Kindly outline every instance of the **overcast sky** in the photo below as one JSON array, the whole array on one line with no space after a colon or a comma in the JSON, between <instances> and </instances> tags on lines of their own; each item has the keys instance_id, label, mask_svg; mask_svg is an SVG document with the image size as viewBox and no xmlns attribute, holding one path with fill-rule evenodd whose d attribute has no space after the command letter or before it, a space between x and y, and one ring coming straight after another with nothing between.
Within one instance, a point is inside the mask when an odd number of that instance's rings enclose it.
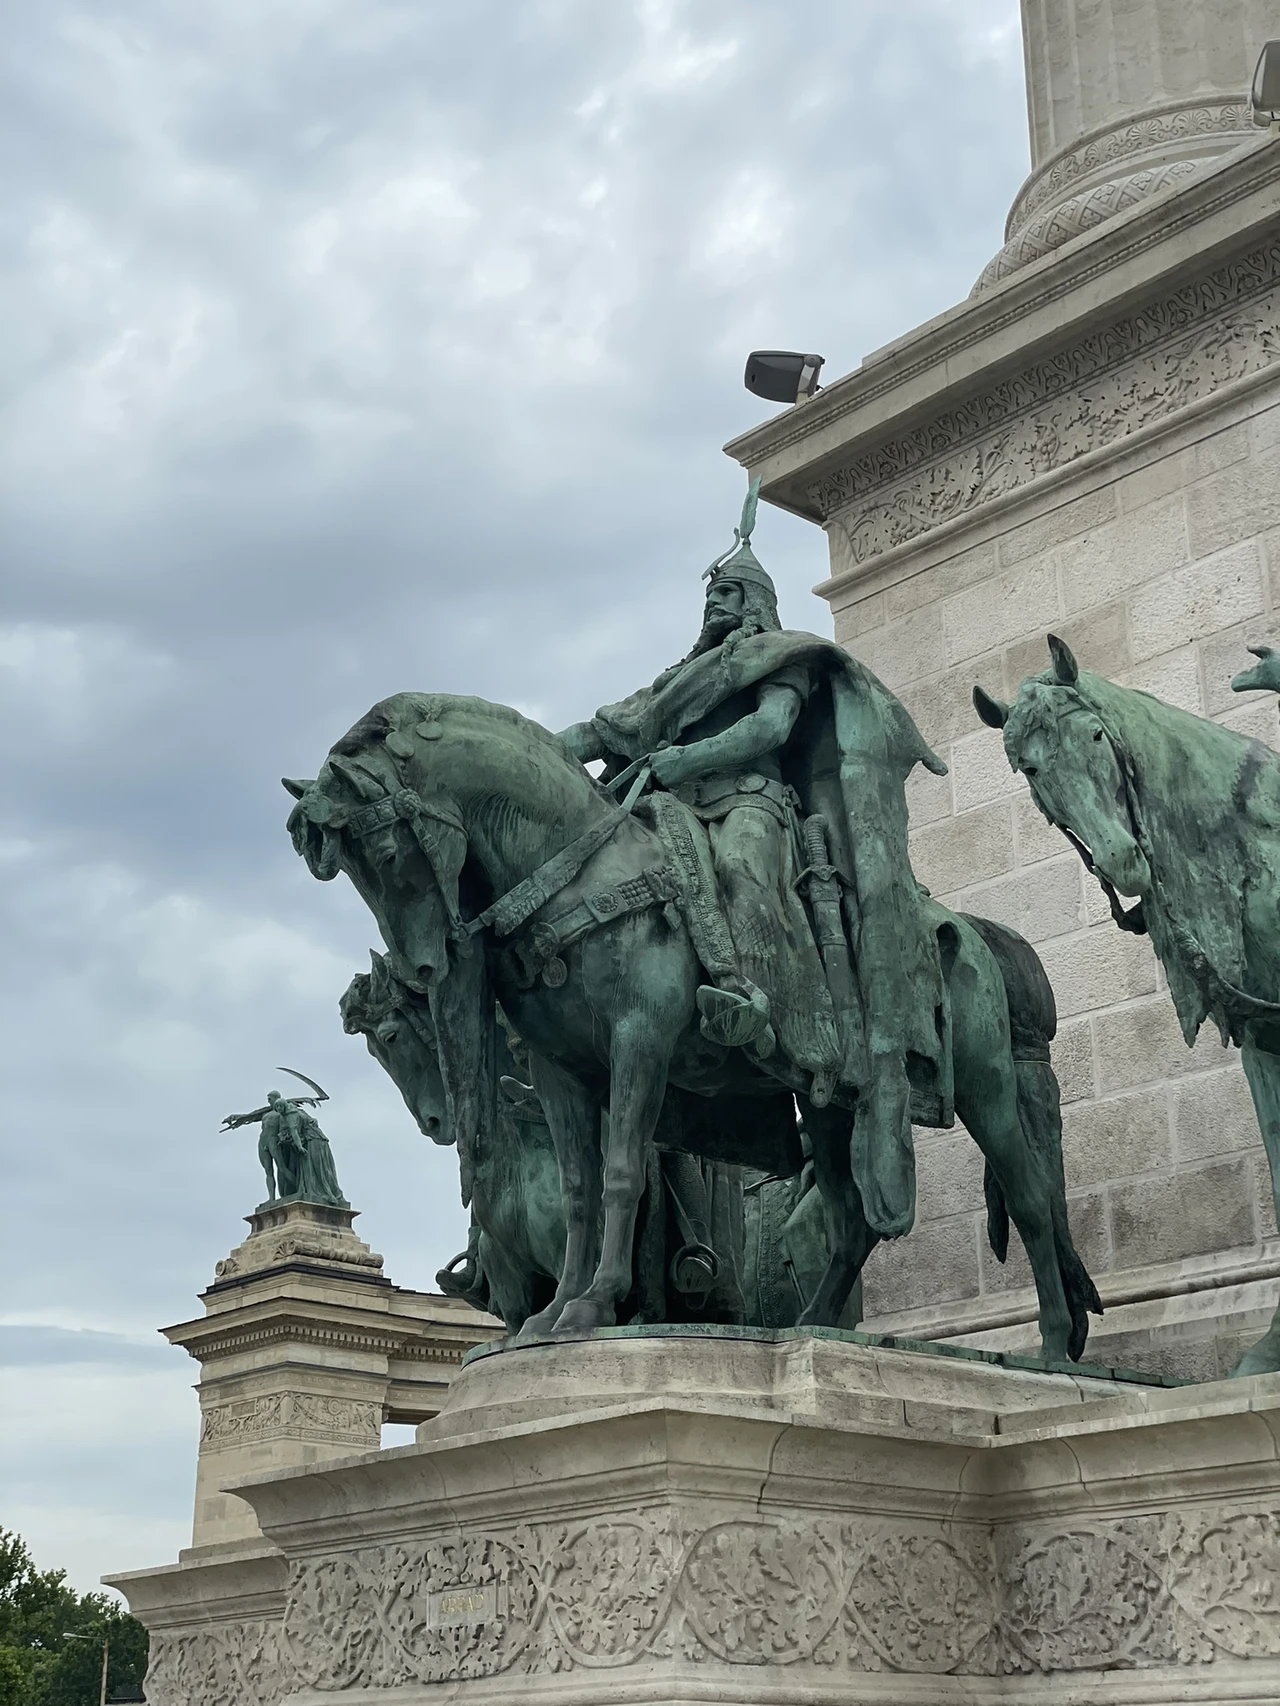
<instances>
[{"instance_id":1,"label":"overcast sky","mask_svg":"<svg viewBox=\"0 0 1280 1706\"><path fill-rule=\"evenodd\" d=\"M560 727L640 684L688 647L700 619L702 567L731 540L744 479L719 446L762 417L740 374L752 346L821 350L835 378L871 350L960 299L1001 240L1003 215L1028 166L1016 0L218 0L204 7L149 0L10 6L0 90L6 193L3 209L3 620L6 1096L0 1520L86 1588L103 1572L170 1562L188 1540L196 1440L195 1364L154 1334L187 1317L262 1191L251 1132L218 1136L223 1113L257 1105L283 1061L321 1080L340 1177L393 1281L423 1289L466 1237L453 1153L429 1146L335 1007L376 932L344 880L318 885L291 852L281 774L313 775L330 743L372 703L399 689L476 692ZM808 591L827 571L821 533L770 510L756 532L788 625L829 632L829 613Z\"/></svg>"}]
</instances>

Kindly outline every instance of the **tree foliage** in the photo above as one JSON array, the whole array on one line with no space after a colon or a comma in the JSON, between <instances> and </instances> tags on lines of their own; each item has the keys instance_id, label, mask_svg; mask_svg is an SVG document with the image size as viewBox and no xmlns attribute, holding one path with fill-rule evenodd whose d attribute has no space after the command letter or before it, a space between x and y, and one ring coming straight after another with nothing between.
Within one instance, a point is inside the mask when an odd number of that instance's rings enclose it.
<instances>
[{"instance_id":1,"label":"tree foliage","mask_svg":"<svg viewBox=\"0 0 1280 1706\"><path fill-rule=\"evenodd\" d=\"M0 1528L0 1706L98 1706L102 1641L109 1642L108 1693L141 1683L146 1671L148 1638L145 1629L106 1593L77 1594L66 1582L64 1570L38 1571L21 1537ZM85 1637L67 1640L67 1634Z\"/></svg>"}]
</instances>

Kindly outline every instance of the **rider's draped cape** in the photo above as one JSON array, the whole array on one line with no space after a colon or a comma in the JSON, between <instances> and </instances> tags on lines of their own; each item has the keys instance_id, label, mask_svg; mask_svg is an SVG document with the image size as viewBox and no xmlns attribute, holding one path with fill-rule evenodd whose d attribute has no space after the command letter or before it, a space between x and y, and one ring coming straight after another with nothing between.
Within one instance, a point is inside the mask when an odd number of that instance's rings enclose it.
<instances>
[{"instance_id":1,"label":"rider's draped cape","mask_svg":"<svg viewBox=\"0 0 1280 1706\"><path fill-rule=\"evenodd\" d=\"M905 708L871 672L829 640L801 632L771 631L731 640L658 678L656 683L597 713L591 724L607 750L631 761L673 742L732 696L782 675L790 682L807 673L812 691L781 755L783 778L799 795L802 816L820 812L826 820L832 862L846 881L846 914L857 995L862 1009L851 1021L858 1032L842 1075L860 1094L852 1158L868 1221L883 1236L901 1236L913 1222L915 1189L908 1080L925 1106L950 1123L949 1028L936 938L908 859L904 781L917 762L942 775L947 768L929 748Z\"/></svg>"}]
</instances>

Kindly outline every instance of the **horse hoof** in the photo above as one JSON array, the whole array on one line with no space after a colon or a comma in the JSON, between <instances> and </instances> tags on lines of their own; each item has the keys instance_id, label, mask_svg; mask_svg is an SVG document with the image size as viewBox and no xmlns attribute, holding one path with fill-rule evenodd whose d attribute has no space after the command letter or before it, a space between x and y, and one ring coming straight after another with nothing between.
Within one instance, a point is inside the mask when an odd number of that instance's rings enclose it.
<instances>
[{"instance_id":1,"label":"horse hoof","mask_svg":"<svg viewBox=\"0 0 1280 1706\"><path fill-rule=\"evenodd\" d=\"M555 1336L574 1336L589 1333L599 1328L613 1325L614 1312L598 1305L579 1299L565 1306L554 1329Z\"/></svg>"},{"instance_id":2,"label":"horse hoof","mask_svg":"<svg viewBox=\"0 0 1280 1706\"><path fill-rule=\"evenodd\" d=\"M560 1306L553 1304L537 1314L528 1318L513 1338L513 1345L518 1346L549 1337L557 1327L561 1314Z\"/></svg>"}]
</instances>

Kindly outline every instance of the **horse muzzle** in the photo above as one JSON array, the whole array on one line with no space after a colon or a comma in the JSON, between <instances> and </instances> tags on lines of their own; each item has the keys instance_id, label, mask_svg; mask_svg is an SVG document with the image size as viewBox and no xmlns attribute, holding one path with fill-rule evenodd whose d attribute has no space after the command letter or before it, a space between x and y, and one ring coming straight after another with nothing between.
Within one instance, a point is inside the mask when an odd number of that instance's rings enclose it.
<instances>
[{"instance_id":1,"label":"horse muzzle","mask_svg":"<svg viewBox=\"0 0 1280 1706\"><path fill-rule=\"evenodd\" d=\"M1095 868L1120 895L1131 898L1144 898L1149 894L1152 883L1151 871L1147 859L1136 841L1127 836L1117 836L1114 841L1108 836L1106 843L1095 846L1092 850Z\"/></svg>"}]
</instances>

